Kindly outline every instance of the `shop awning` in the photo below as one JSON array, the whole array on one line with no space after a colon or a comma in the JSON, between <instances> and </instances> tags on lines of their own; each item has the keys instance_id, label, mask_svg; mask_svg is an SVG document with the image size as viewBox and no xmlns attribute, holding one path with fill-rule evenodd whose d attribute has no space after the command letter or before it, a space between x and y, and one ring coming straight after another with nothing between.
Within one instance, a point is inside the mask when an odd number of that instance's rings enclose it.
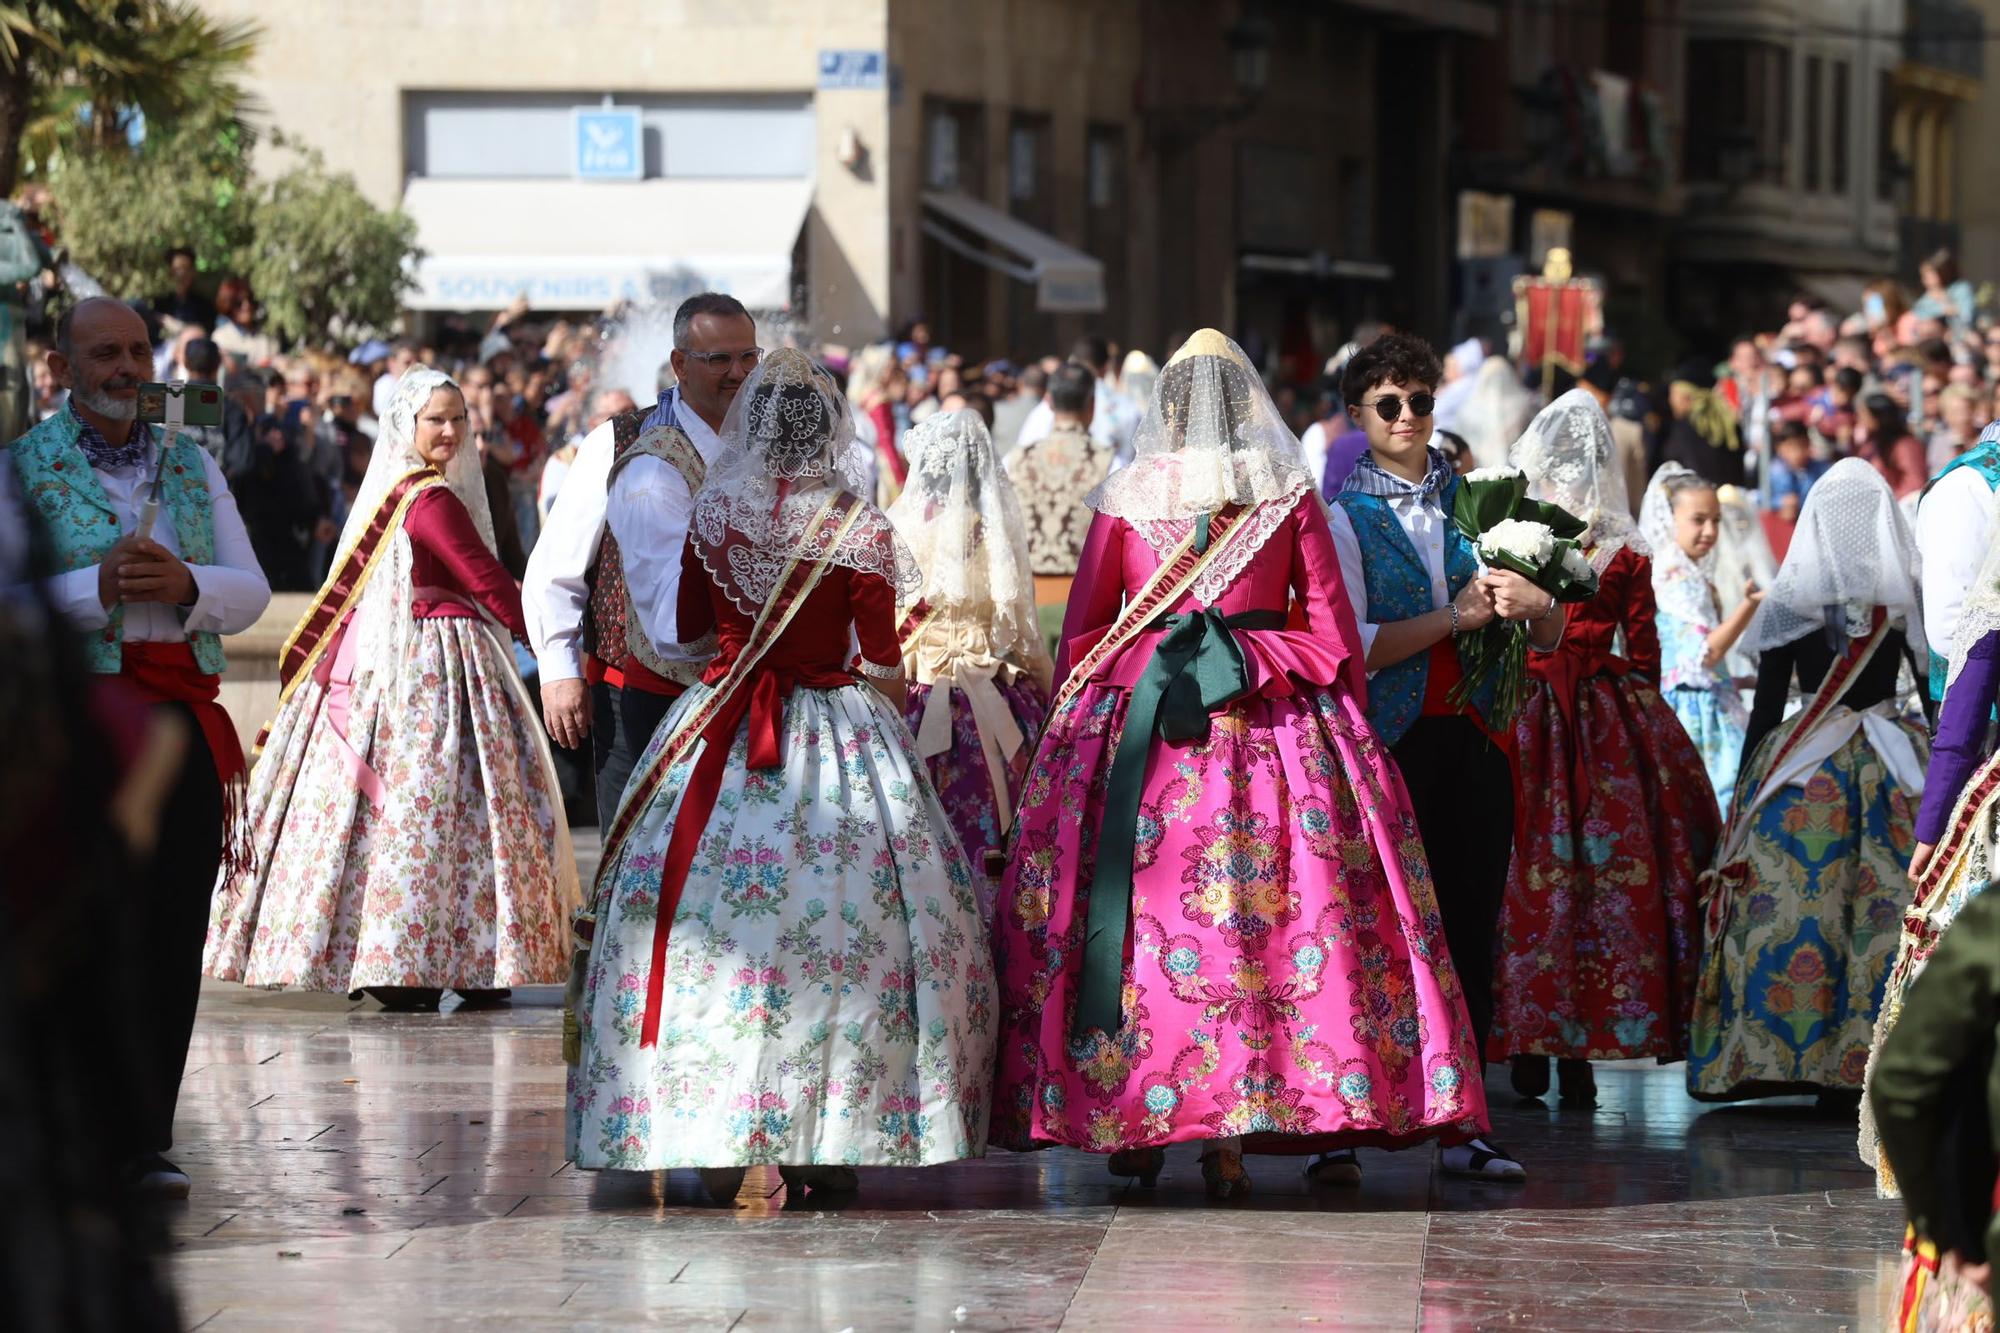
<instances>
[{"instance_id":1,"label":"shop awning","mask_svg":"<svg viewBox=\"0 0 2000 1333\"><path fill-rule=\"evenodd\" d=\"M409 181L401 207L418 223L418 242L427 255L417 266L418 289L405 303L414 310L478 310L503 308L525 291L535 308L597 310L621 300L670 303L701 289L727 292L754 310L779 310L791 305L792 256L814 190L810 179L724 179L591 182L564 180L461 180L420 178Z\"/></svg>"},{"instance_id":2,"label":"shop awning","mask_svg":"<svg viewBox=\"0 0 2000 1333\"><path fill-rule=\"evenodd\" d=\"M923 232L953 251L1037 288L1037 310L1054 313L1097 313L1105 309L1103 266L1098 260L992 206L960 193L925 192L921 199L928 214L923 221ZM997 247L1003 254L984 247Z\"/></svg>"}]
</instances>

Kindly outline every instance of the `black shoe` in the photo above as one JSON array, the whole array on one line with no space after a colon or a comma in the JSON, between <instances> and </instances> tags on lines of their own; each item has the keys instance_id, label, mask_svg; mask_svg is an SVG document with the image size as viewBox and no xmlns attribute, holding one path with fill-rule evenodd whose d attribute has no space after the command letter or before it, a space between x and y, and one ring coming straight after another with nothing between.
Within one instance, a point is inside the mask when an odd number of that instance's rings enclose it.
<instances>
[{"instance_id":1,"label":"black shoe","mask_svg":"<svg viewBox=\"0 0 2000 1333\"><path fill-rule=\"evenodd\" d=\"M454 988L460 999L460 1008L485 1008L502 1006L511 1004L512 993L511 988Z\"/></svg>"},{"instance_id":2,"label":"black shoe","mask_svg":"<svg viewBox=\"0 0 2000 1333\"><path fill-rule=\"evenodd\" d=\"M1564 1058L1558 1061L1557 1071L1561 1102L1564 1106L1581 1109L1594 1108L1598 1103L1593 1068L1588 1060Z\"/></svg>"},{"instance_id":3,"label":"black shoe","mask_svg":"<svg viewBox=\"0 0 2000 1333\"><path fill-rule=\"evenodd\" d=\"M438 1009L443 992L442 988L392 986L365 987L363 993L375 999L385 1012L405 1013L434 1012Z\"/></svg>"},{"instance_id":4,"label":"black shoe","mask_svg":"<svg viewBox=\"0 0 2000 1333\"><path fill-rule=\"evenodd\" d=\"M1510 1082L1515 1092L1524 1099L1540 1099L1546 1095L1550 1086L1549 1058L1544 1055L1515 1055L1510 1061Z\"/></svg>"},{"instance_id":5,"label":"black shoe","mask_svg":"<svg viewBox=\"0 0 2000 1333\"><path fill-rule=\"evenodd\" d=\"M191 1190L191 1178L161 1154L153 1153L134 1159L127 1168L129 1185L135 1194L156 1199L187 1199Z\"/></svg>"},{"instance_id":6,"label":"black shoe","mask_svg":"<svg viewBox=\"0 0 2000 1333\"><path fill-rule=\"evenodd\" d=\"M1313 1186L1359 1186L1362 1182L1362 1171L1353 1148L1324 1153L1309 1163L1305 1170L1308 1183Z\"/></svg>"}]
</instances>

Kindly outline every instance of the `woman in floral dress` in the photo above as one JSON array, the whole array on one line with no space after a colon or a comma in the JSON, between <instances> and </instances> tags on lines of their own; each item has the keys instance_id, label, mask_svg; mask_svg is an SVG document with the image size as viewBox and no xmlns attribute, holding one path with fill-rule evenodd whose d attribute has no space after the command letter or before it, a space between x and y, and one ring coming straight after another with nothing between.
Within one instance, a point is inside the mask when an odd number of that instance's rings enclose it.
<instances>
[{"instance_id":1,"label":"woman in floral dress","mask_svg":"<svg viewBox=\"0 0 2000 1333\"><path fill-rule=\"evenodd\" d=\"M981 887L982 907L990 914L992 896L986 854L1001 849L1020 791L1026 762L1045 717L1052 665L1038 629L1032 573L1020 505L982 419L969 409L934 414L905 437L911 466L905 488L887 515L913 551L924 582L902 615L901 639L910 693L904 714Z\"/></svg>"},{"instance_id":2,"label":"woman in floral dress","mask_svg":"<svg viewBox=\"0 0 2000 1333\"><path fill-rule=\"evenodd\" d=\"M1002 1013L994 1140L1016 1150L1057 1143L1112 1155L1112 1171L1152 1182L1169 1143L1197 1140L1211 1198L1249 1193L1242 1153L1469 1140L1486 1126L1480 1059L1444 938L1421 839L1397 770L1363 715L1363 651L1323 509L1291 435L1240 349L1223 335L1202 330L1163 368L1129 468L1112 475L1091 499L1096 513L1066 615L1050 723L1031 766L994 924ZM1287 628L1294 597L1303 629Z\"/></svg>"},{"instance_id":3,"label":"woman in floral dress","mask_svg":"<svg viewBox=\"0 0 2000 1333\"><path fill-rule=\"evenodd\" d=\"M390 1008L435 1008L444 987L475 1003L502 998L503 987L561 981L568 958L568 919L578 900L577 872L546 736L519 680L505 635L525 640L519 589L497 559L487 499L459 388L441 373L420 365L399 382L339 546L333 570L281 656L281 702L253 772L249 802L255 853L251 868L223 880L213 902L204 969L218 979L332 992L367 989Z\"/></svg>"},{"instance_id":4,"label":"woman in floral dress","mask_svg":"<svg viewBox=\"0 0 2000 1333\"><path fill-rule=\"evenodd\" d=\"M1641 533L1652 549L1652 577L1662 658L1660 688L1701 755L1721 810L1731 806L1749 715L1726 662L1752 617L1763 592L1753 582L1745 587L1742 600L1726 615L1721 611L1715 579L1719 539L1724 523L1723 508L1715 485L1678 463L1663 464L1648 487L1641 512Z\"/></svg>"},{"instance_id":5,"label":"woman in floral dress","mask_svg":"<svg viewBox=\"0 0 2000 1333\"><path fill-rule=\"evenodd\" d=\"M1535 498L1559 505L1586 523L1583 547L1601 582L1596 596L1571 610L1562 642L1553 652L1530 655L1531 688L1513 726L1522 795L1500 926L1489 1059L1511 1059L1513 1087L1526 1098L1549 1090L1549 1059L1555 1057L1563 1102L1582 1107L1596 1102L1591 1060L1651 1057L1663 1061L1683 1058L1700 935L1696 882L1716 843L1721 817L1700 757L1656 686L1660 665L1648 544L1635 529L1608 419L1588 392L1573 389L1538 414L1511 451Z\"/></svg>"},{"instance_id":6,"label":"woman in floral dress","mask_svg":"<svg viewBox=\"0 0 2000 1333\"><path fill-rule=\"evenodd\" d=\"M1910 893L1905 872L1917 842L1915 824L1929 750L1927 730L1901 716L1896 705L1899 668L1923 650L1914 540L1886 483L1866 461L1848 458L1831 467L1806 498L1791 546L1744 635L1747 648L1760 656L1759 676L1738 784L1706 906L1702 963L1695 997L1688 1076L1692 1096L1718 1101L1811 1092L1858 1095ZM1803 709L1784 716L1793 679L1807 697Z\"/></svg>"},{"instance_id":7,"label":"woman in floral dress","mask_svg":"<svg viewBox=\"0 0 2000 1333\"><path fill-rule=\"evenodd\" d=\"M609 834L587 927L593 940L576 1008L580 1040L568 1091L571 1156L584 1169L699 1168L711 1199L732 1201L749 1164L776 1164L792 1191L854 1189L856 1166L925 1166L980 1155L985 1143L995 1018L990 952L968 865L902 719L904 682L893 608L919 584L911 556L881 512L854 493L851 417L831 376L790 348L770 355L741 387L721 430L723 448L696 499L684 557L678 626L690 639L713 626L721 646L703 681L674 704L632 776Z\"/></svg>"}]
</instances>

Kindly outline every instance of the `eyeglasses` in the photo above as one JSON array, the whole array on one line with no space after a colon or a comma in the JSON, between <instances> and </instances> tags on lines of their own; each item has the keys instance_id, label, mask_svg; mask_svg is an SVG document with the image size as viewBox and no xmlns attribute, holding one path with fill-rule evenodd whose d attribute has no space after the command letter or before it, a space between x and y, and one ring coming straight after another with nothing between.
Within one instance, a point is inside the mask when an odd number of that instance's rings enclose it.
<instances>
[{"instance_id":1,"label":"eyeglasses","mask_svg":"<svg viewBox=\"0 0 2000 1333\"><path fill-rule=\"evenodd\" d=\"M1414 417L1423 418L1431 416L1436 404L1435 396L1427 393L1412 394L1407 400L1398 395L1386 394L1363 406L1372 406L1385 423L1392 423L1399 419L1406 403Z\"/></svg>"},{"instance_id":2,"label":"eyeglasses","mask_svg":"<svg viewBox=\"0 0 2000 1333\"><path fill-rule=\"evenodd\" d=\"M702 364L712 373L722 374L733 365L746 372L756 368L764 353L763 348L753 347L739 352L713 352L709 353L691 352L684 353L689 360Z\"/></svg>"}]
</instances>

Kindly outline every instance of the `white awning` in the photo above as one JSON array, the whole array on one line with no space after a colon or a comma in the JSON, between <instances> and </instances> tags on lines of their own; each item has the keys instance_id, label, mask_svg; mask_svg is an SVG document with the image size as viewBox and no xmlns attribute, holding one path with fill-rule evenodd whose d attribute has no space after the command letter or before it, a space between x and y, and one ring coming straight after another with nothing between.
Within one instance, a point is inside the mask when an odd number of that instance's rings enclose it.
<instances>
[{"instance_id":1,"label":"white awning","mask_svg":"<svg viewBox=\"0 0 2000 1333\"><path fill-rule=\"evenodd\" d=\"M1105 309L1103 266L1098 260L992 206L960 193L924 192L922 205L937 216L923 220L924 234L964 256L1036 287L1038 311L1096 313ZM940 218L1013 255L1018 262L994 254L942 224Z\"/></svg>"},{"instance_id":2,"label":"white awning","mask_svg":"<svg viewBox=\"0 0 2000 1333\"><path fill-rule=\"evenodd\" d=\"M753 310L779 310L791 305L792 254L814 191L811 179L725 179L588 182L565 180L464 180L419 178L409 181L401 207L418 223L418 243L427 254L417 267L418 289L405 303L414 310L502 309L524 291L535 308L599 310L621 300L669 303L701 289L728 292Z\"/></svg>"}]
</instances>

